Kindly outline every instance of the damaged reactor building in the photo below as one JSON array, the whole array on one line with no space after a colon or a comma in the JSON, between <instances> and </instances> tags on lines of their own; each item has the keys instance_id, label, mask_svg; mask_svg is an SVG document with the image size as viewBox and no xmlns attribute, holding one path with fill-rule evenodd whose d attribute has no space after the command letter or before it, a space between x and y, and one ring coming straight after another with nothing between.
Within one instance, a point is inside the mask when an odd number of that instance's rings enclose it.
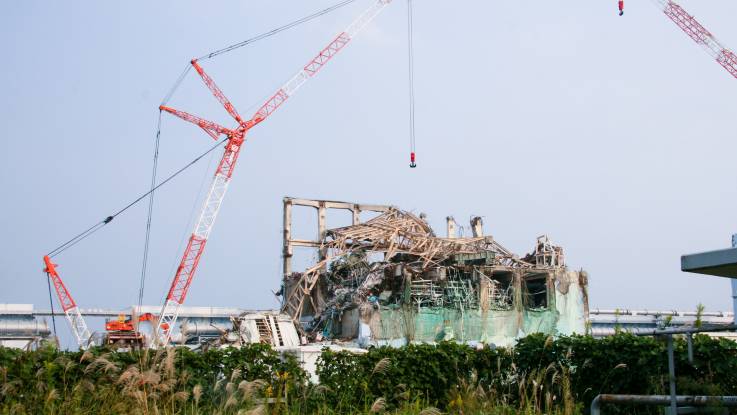
<instances>
[{"instance_id":1,"label":"damaged reactor building","mask_svg":"<svg viewBox=\"0 0 737 415\"><path fill-rule=\"evenodd\" d=\"M452 217L447 217L447 237L438 237L423 217L391 206L367 205L333 201L284 198L284 221L282 311L292 318L304 339L311 342L343 342L365 347L375 345L400 346L412 342L427 343L450 340L471 344L508 346L527 334L538 332L555 335L582 334L586 332L588 317L587 272L571 271L565 266L563 250L544 236L538 238L531 253L519 258L483 232L481 217L471 219L472 237L456 236L458 226ZM313 207L317 213L317 240L292 239L292 211L294 207ZM317 252L317 261L302 272L292 272L292 262L295 248L308 248ZM327 230L327 214L335 209L352 213L352 225ZM368 214L372 218L361 221Z\"/></svg>"}]
</instances>

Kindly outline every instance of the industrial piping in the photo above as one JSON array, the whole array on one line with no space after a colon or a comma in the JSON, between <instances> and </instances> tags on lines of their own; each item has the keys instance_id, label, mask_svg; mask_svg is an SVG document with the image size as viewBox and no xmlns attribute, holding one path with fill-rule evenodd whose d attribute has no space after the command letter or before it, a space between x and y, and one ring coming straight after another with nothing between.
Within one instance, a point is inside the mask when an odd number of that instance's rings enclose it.
<instances>
[{"instance_id":1,"label":"industrial piping","mask_svg":"<svg viewBox=\"0 0 737 415\"><path fill-rule=\"evenodd\" d=\"M601 415L600 407L602 403L614 404L635 405L666 406L671 405L671 397L667 395L623 395L601 394L595 397L591 404L590 415ZM698 407L712 406L737 407L737 396L676 396L676 401L679 406L700 406Z\"/></svg>"}]
</instances>

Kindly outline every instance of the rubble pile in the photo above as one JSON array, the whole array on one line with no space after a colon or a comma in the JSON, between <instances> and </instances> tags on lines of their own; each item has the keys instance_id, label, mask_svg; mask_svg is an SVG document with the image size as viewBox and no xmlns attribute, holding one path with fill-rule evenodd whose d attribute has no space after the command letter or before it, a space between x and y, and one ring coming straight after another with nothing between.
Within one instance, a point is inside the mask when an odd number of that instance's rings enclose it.
<instances>
[{"instance_id":1,"label":"rubble pile","mask_svg":"<svg viewBox=\"0 0 737 415\"><path fill-rule=\"evenodd\" d=\"M456 224L448 217L449 237L438 237L422 217L392 207L369 221L325 231L318 250L325 257L306 270L285 275L283 290L284 299L282 311L292 317L304 334L312 341L333 340L357 341L361 344L387 344L454 339L465 341L504 343L527 331L560 332L582 331L587 309L585 272L569 272L565 267L562 248L553 244L545 235L537 239L533 252L520 259L489 236L483 236L480 217L472 219L473 237L458 238L450 232Z\"/></svg>"}]
</instances>

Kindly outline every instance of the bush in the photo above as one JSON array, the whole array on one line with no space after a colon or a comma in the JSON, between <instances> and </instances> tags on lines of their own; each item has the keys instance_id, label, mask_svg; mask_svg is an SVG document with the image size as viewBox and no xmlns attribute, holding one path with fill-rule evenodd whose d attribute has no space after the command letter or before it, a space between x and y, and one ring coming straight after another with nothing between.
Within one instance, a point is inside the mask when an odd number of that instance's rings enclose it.
<instances>
[{"instance_id":1,"label":"bush","mask_svg":"<svg viewBox=\"0 0 737 415\"><path fill-rule=\"evenodd\" d=\"M84 414L101 413L140 414L234 414L239 413L344 414L392 411L404 414L433 414L442 411L469 414L579 414L598 393L667 394L667 360L665 344L657 339L620 334L602 339L580 336L562 337L555 340L540 334L522 338L513 349L476 349L447 341L436 345L411 345L401 348L379 347L362 354L324 350L317 364L321 385L312 385L296 360L290 356L282 357L267 345L255 344L240 348L209 349L203 352L194 352L185 348L120 353L102 348L81 352L64 352L47 346L31 352L0 348L0 414ZM737 344L727 340L696 336L694 340L694 364L688 363L685 340L675 340L676 370L680 394L737 394ZM657 408L625 408L627 413L657 413Z\"/></svg>"},{"instance_id":2,"label":"bush","mask_svg":"<svg viewBox=\"0 0 737 415\"><path fill-rule=\"evenodd\" d=\"M277 405L284 404L282 397L292 390L300 389L306 383L306 374L292 356L283 358L267 345L255 344L241 348L211 349L200 354L186 348L118 353L104 348L96 348L83 352L63 352L47 346L32 352L0 348L0 413L26 414L57 413L211 413L218 409L221 413L235 413L239 409L253 406L257 398L274 398Z\"/></svg>"},{"instance_id":3,"label":"bush","mask_svg":"<svg viewBox=\"0 0 737 415\"><path fill-rule=\"evenodd\" d=\"M325 351L317 365L321 383L331 391L325 398L329 405L339 408L362 407L382 396L390 406L398 407L408 400L420 400L426 404L448 409L464 388L482 392L496 404L543 410L583 408L599 393L626 394L668 394L666 345L661 340L625 334L599 339L586 336L561 337L555 340L540 333L522 338L513 349L477 349L453 343L441 343L437 345L412 345L401 348L384 347L371 349L364 355ZM698 394L735 394L737 387L737 345L731 341L699 335L694 337L694 365L688 364L685 340L675 339L676 373L682 377L683 386L679 393ZM375 366L385 358L387 368L378 372Z\"/></svg>"}]
</instances>

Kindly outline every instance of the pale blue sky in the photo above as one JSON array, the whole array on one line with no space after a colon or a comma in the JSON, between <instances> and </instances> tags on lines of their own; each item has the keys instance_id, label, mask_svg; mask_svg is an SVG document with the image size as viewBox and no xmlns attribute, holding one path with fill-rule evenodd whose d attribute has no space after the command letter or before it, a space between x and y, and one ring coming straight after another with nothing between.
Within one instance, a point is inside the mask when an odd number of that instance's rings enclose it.
<instances>
[{"instance_id":1,"label":"pale blue sky","mask_svg":"<svg viewBox=\"0 0 737 415\"><path fill-rule=\"evenodd\" d=\"M487 231L512 250L524 255L543 232L565 247L569 266L589 270L591 307L692 308L702 301L709 310L730 309L729 282L680 273L680 254L728 246L731 233L737 231L737 187L735 124L737 82L648 1L628 1L625 17L616 16L616 1L415 1L415 37L418 169L407 168L406 1L395 0L374 23L275 115L252 130L186 304L262 308L277 306L271 291L279 286L281 241L281 200L284 195L389 204L427 214L436 231L443 232L445 216L451 214L464 225L471 214L484 216ZM5 232L0 253L0 301L48 307L41 255L148 189L158 103L190 58L250 37L333 4L335 0L246 2L140 1L116 2L57 2L28 0L6 4L0 19L2 53L0 103L2 214ZM361 1L302 26L203 64L242 113L247 115L371 2ZM56 258L62 275L81 307L123 307L136 303L146 214L144 202L90 238ZM200 164L158 193L153 226L150 270L144 303L160 304L181 254L180 240L190 232L189 220L203 179L208 183L214 165ZM170 173L206 149L212 141L200 130L170 116L163 119L159 175ZM682 0L682 4L724 43L737 48L737 2ZM225 123L228 117L192 72L169 104Z\"/></svg>"}]
</instances>

